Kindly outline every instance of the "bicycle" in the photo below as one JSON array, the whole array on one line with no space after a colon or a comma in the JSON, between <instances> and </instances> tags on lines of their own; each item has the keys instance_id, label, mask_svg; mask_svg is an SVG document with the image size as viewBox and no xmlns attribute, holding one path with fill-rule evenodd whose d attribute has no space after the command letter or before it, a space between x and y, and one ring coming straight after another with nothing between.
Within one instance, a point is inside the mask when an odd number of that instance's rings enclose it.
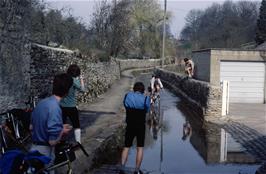
<instances>
[{"instance_id":1,"label":"bicycle","mask_svg":"<svg viewBox=\"0 0 266 174\"><path fill-rule=\"evenodd\" d=\"M56 153L55 164L49 167L44 169L45 170L40 170L40 172L44 171L48 172L50 171L66 165L68 166L67 174L72 174L73 172L72 166L72 162L76 159L75 155L75 151L79 149L81 149L85 156L89 156L88 154L82 145L78 142L75 143L77 144L68 144L64 145L63 143L63 148L59 149Z\"/></svg>"},{"instance_id":2,"label":"bicycle","mask_svg":"<svg viewBox=\"0 0 266 174\"><path fill-rule=\"evenodd\" d=\"M26 148L27 143L26 142L30 137L29 124L30 126L30 114L27 119L23 120L22 118L23 113L31 113L36 104L36 98L31 97L27 103L25 103L27 107L26 109L14 109L1 114L0 115L0 140L1 150L0 157L6 155L14 153L24 157L20 162L21 162L18 168L16 173L21 173L25 174L36 173L41 174L53 170L62 166L67 165L68 169L67 174L72 174L72 168L71 163L76 159L74 151L80 148L87 157L88 154L80 143L72 144L68 144L61 149L59 149L56 155L55 164L46 168L44 166L45 164L40 160L38 160L37 156L31 160L28 159L28 154L32 154L32 152L29 152L27 146ZM49 158L41 154L38 152L40 157L41 156ZM30 143L27 144L30 145Z\"/></svg>"},{"instance_id":3,"label":"bicycle","mask_svg":"<svg viewBox=\"0 0 266 174\"><path fill-rule=\"evenodd\" d=\"M18 169L18 173L29 174L33 173L40 174L51 171L55 169L63 166L66 165L68 166L67 174L72 174L73 172L71 163L76 159L75 156L74 151L81 149L86 156L89 156L82 145L79 143L74 144L60 143L64 145L62 148L57 149L55 164L44 169L44 165L41 160L36 159L32 160L24 160L24 156L27 159L28 154L30 153L26 147L25 140L28 136L26 138L22 138L17 130L16 126L13 115L9 112L7 112L0 114L0 116L1 120L5 122L5 124L2 123L0 127L1 153L0 157L12 152L13 151L23 156L23 160L21 161L21 165ZM7 122L12 124L8 126L7 127L6 122ZM47 158L50 158L43 155L41 155Z\"/></svg>"},{"instance_id":4,"label":"bicycle","mask_svg":"<svg viewBox=\"0 0 266 174\"><path fill-rule=\"evenodd\" d=\"M18 118L14 116L14 110L13 110L0 114L1 122L0 128L1 154L5 153L7 150L12 149L19 147L21 149L26 150L25 142L30 139L30 134L29 130L27 131L25 127L23 125L22 121L18 119Z\"/></svg>"},{"instance_id":5,"label":"bicycle","mask_svg":"<svg viewBox=\"0 0 266 174\"><path fill-rule=\"evenodd\" d=\"M1 169L4 174L12 173L21 174L44 174L54 170L60 167L67 165L68 169L66 174L71 174L73 173L72 166L72 162L76 159L75 152L76 150L81 149L86 156L89 156L81 144L77 142L76 144L62 144L64 145L61 149L57 151L54 165L46 167L44 166L49 164L51 160L51 158L41 154L37 151L32 151L10 150L5 152L0 160L5 166L1 165Z\"/></svg>"},{"instance_id":6,"label":"bicycle","mask_svg":"<svg viewBox=\"0 0 266 174\"><path fill-rule=\"evenodd\" d=\"M156 139L157 139L157 134L161 126L160 115L160 88L159 86L155 86L155 90L151 93L151 105L149 114L149 118L148 122L150 129L152 129L153 138Z\"/></svg>"},{"instance_id":7,"label":"bicycle","mask_svg":"<svg viewBox=\"0 0 266 174\"><path fill-rule=\"evenodd\" d=\"M30 96L27 102L25 102L26 108L24 109L15 109L9 110L6 112L0 114L0 138L1 154L3 154L6 150L18 147L21 149L26 150L26 144L28 140L29 140L31 135L29 130L31 113L35 107L37 98L38 97Z\"/></svg>"}]
</instances>

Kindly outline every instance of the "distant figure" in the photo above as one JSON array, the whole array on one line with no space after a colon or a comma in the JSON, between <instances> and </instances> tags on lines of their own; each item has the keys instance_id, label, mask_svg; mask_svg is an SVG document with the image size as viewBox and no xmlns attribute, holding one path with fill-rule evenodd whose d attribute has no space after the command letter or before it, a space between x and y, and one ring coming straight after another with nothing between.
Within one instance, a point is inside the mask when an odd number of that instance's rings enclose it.
<instances>
[{"instance_id":1,"label":"distant figure","mask_svg":"<svg viewBox=\"0 0 266 174\"><path fill-rule=\"evenodd\" d=\"M150 82L151 94L153 92L154 88L155 75L153 74L151 79Z\"/></svg>"},{"instance_id":2,"label":"distant figure","mask_svg":"<svg viewBox=\"0 0 266 174\"><path fill-rule=\"evenodd\" d=\"M152 92L152 93L157 92L159 92L161 88L162 90L163 86L162 83L159 76L160 75L152 75L152 79L150 80L150 84Z\"/></svg>"},{"instance_id":3,"label":"distant figure","mask_svg":"<svg viewBox=\"0 0 266 174\"><path fill-rule=\"evenodd\" d=\"M140 169L143 157L143 151L145 136L145 131L146 113L149 111L150 107L150 97L144 95L145 88L142 82L137 82L134 84L133 91L135 92L129 92L125 95L123 103L124 103L124 107L126 108L126 121L127 127L126 125L125 140L125 146L123 149L121 157L121 168L119 174L124 174L125 165L128 157L129 150L132 145L134 139L136 136L137 142L137 149L136 162L136 166L134 174L141 174L143 173Z\"/></svg>"},{"instance_id":4,"label":"distant figure","mask_svg":"<svg viewBox=\"0 0 266 174\"><path fill-rule=\"evenodd\" d=\"M189 122L187 120L183 125L183 133L182 140L185 141L186 139L192 135L192 128Z\"/></svg>"},{"instance_id":5,"label":"distant figure","mask_svg":"<svg viewBox=\"0 0 266 174\"><path fill-rule=\"evenodd\" d=\"M81 74L79 66L78 66L74 64L70 65L67 71L67 74L71 76L73 80L73 84L70 89L67 96L66 96L61 100L60 104L62 109L63 117L63 122L66 123L67 117L69 117L74 129L74 133L75 139L77 142L81 143L81 131L80 126L79 115L78 110L76 106L77 104L76 99L76 95L77 91L81 91L84 92L84 84L83 77Z\"/></svg>"},{"instance_id":6,"label":"distant figure","mask_svg":"<svg viewBox=\"0 0 266 174\"><path fill-rule=\"evenodd\" d=\"M185 58L184 57L185 67L185 72L188 76L188 77L192 78L194 74L194 63L191 59Z\"/></svg>"}]
</instances>

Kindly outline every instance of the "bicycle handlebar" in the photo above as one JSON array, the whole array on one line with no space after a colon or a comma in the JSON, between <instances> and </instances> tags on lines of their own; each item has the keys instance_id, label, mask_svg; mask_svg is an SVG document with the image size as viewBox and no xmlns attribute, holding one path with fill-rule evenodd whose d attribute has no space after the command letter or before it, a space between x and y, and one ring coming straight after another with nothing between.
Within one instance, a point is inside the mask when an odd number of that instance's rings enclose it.
<instances>
[{"instance_id":1,"label":"bicycle handlebar","mask_svg":"<svg viewBox=\"0 0 266 174\"><path fill-rule=\"evenodd\" d=\"M73 145L73 149L78 148L80 148L84 154L88 157L89 155L86 151L84 147L78 142L77 143L74 147Z\"/></svg>"},{"instance_id":2,"label":"bicycle handlebar","mask_svg":"<svg viewBox=\"0 0 266 174\"><path fill-rule=\"evenodd\" d=\"M88 157L89 156L84 147L78 142L77 141L75 145L71 145L69 148L70 150L74 150L75 151L79 149L81 149L84 154Z\"/></svg>"}]
</instances>

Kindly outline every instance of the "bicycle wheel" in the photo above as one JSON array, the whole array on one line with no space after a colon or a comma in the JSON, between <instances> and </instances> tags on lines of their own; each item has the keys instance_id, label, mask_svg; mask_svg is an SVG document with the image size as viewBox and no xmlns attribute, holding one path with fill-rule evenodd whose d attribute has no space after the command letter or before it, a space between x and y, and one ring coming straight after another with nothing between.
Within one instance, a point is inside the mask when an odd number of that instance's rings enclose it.
<instances>
[{"instance_id":1,"label":"bicycle wheel","mask_svg":"<svg viewBox=\"0 0 266 174\"><path fill-rule=\"evenodd\" d=\"M7 143L6 139L2 125L0 127L0 140L1 154L4 154L7 148Z\"/></svg>"}]
</instances>

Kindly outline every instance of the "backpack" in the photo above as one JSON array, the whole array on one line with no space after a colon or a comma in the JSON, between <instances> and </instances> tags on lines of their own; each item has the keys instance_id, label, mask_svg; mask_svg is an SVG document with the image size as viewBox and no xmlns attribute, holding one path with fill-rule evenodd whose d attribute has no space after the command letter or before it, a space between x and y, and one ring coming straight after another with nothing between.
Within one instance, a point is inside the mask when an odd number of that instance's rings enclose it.
<instances>
[{"instance_id":1,"label":"backpack","mask_svg":"<svg viewBox=\"0 0 266 174\"><path fill-rule=\"evenodd\" d=\"M10 151L6 151L2 156L0 160L0 169L2 173L3 174L23 174L23 173L25 170L23 166L24 160L24 156L25 156L23 152L19 150L8 150Z\"/></svg>"}]
</instances>

